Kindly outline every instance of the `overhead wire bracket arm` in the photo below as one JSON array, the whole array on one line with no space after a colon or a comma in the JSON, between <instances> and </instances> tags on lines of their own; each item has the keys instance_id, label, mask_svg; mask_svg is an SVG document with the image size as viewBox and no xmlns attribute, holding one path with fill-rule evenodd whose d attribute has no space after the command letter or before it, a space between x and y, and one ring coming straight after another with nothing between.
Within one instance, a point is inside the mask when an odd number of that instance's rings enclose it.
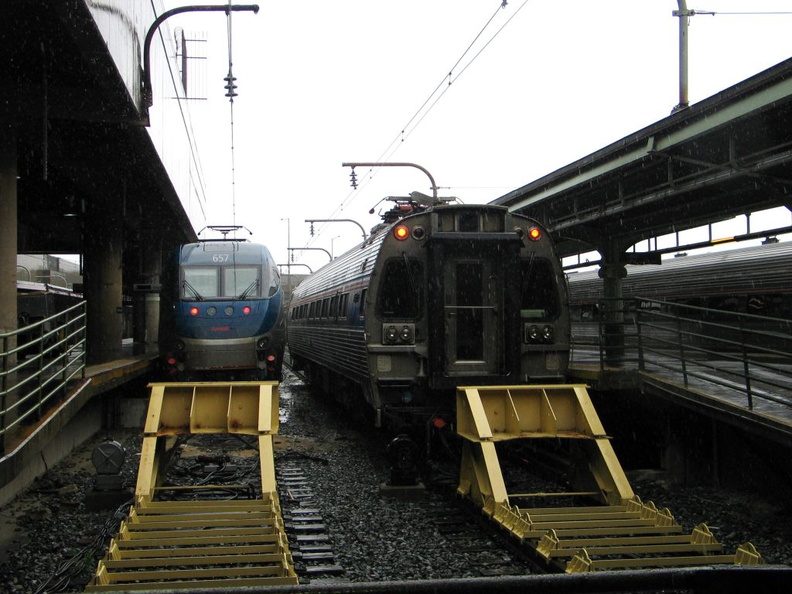
<instances>
[{"instance_id":1,"label":"overhead wire bracket arm","mask_svg":"<svg viewBox=\"0 0 792 594\"><path fill-rule=\"evenodd\" d=\"M364 241L368 238L365 230L361 224L356 221L352 219L305 219L305 222L313 224L314 223L321 223L344 222L349 222L354 224L358 226L362 232Z\"/></svg>"},{"instance_id":2,"label":"overhead wire bracket arm","mask_svg":"<svg viewBox=\"0 0 792 594\"><path fill-rule=\"evenodd\" d=\"M349 162L345 163L342 163L342 167L350 167L354 168L359 166L362 167L413 167L418 169L425 173L429 178L433 195L433 199L437 200L437 186L433 177L427 169L420 165L414 163L404 162Z\"/></svg>"},{"instance_id":3,"label":"overhead wire bracket arm","mask_svg":"<svg viewBox=\"0 0 792 594\"><path fill-rule=\"evenodd\" d=\"M287 250L291 252L298 251L309 250L322 251L327 254L332 262L333 258L330 252L324 248L318 247L302 247L296 248L292 247L288 247Z\"/></svg>"},{"instance_id":4,"label":"overhead wire bracket arm","mask_svg":"<svg viewBox=\"0 0 792 594\"><path fill-rule=\"evenodd\" d=\"M146 34L143 51L142 93L143 97L143 120L145 125L149 125L148 108L153 105L153 92L151 80L150 59L150 47L155 33L163 22L174 15L187 12L224 12L228 14L232 11L251 11L255 13L259 11L259 5L196 5L179 7L166 11L156 18Z\"/></svg>"}]
</instances>

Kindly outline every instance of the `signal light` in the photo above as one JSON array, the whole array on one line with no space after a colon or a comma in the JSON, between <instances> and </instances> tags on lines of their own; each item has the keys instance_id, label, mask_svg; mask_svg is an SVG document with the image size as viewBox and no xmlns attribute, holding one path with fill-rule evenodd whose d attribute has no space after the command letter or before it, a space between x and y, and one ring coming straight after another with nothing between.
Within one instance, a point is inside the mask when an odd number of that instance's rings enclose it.
<instances>
[{"instance_id":1,"label":"signal light","mask_svg":"<svg viewBox=\"0 0 792 594\"><path fill-rule=\"evenodd\" d=\"M530 239L534 241L538 241L542 236L542 230L537 227L531 227L528 232L528 235Z\"/></svg>"},{"instance_id":2,"label":"signal light","mask_svg":"<svg viewBox=\"0 0 792 594\"><path fill-rule=\"evenodd\" d=\"M393 233L397 240L402 241L408 238L410 234L409 228L405 225L402 224L395 227Z\"/></svg>"},{"instance_id":3,"label":"signal light","mask_svg":"<svg viewBox=\"0 0 792 594\"><path fill-rule=\"evenodd\" d=\"M199 310L198 307L192 306L189 311L190 315L195 316L199 314Z\"/></svg>"}]
</instances>

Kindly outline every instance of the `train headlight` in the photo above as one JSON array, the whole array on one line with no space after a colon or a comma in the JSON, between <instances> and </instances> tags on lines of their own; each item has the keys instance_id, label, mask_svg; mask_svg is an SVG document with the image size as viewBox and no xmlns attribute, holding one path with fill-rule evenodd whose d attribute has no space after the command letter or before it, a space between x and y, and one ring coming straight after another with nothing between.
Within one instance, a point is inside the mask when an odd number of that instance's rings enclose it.
<instances>
[{"instance_id":1,"label":"train headlight","mask_svg":"<svg viewBox=\"0 0 792 594\"><path fill-rule=\"evenodd\" d=\"M215 316L217 312L217 308L213 306L211 306L207 308L206 312L208 316Z\"/></svg>"},{"instance_id":2,"label":"train headlight","mask_svg":"<svg viewBox=\"0 0 792 594\"><path fill-rule=\"evenodd\" d=\"M524 342L536 344L541 343L545 343L549 344L554 342L555 338L554 333L555 333L553 325L547 324L543 325L533 324L526 324L524 327Z\"/></svg>"},{"instance_id":3,"label":"train headlight","mask_svg":"<svg viewBox=\"0 0 792 594\"><path fill-rule=\"evenodd\" d=\"M263 349L269 344L270 338L269 336L262 336L264 337L260 337L257 341L257 348L262 349Z\"/></svg>"},{"instance_id":4,"label":"train headlight","mask_svg":"<svg viewBox=\"0 0 792 594\"><path fill-rule=\"evenodd\" d=\"M192 307L191 307L189 311L190 315L195 316L197 316L199 313L199 308L194 306Z\"/></svg>"},{"instance_id":5,"label":"train headlight","mask_svg":"<svg viewBox=\"0 0 792 594\"><path fill-rule=\"evenodd\" d=\"M528 236L531 240L536 241L537 241L541 238L543 234L541 229L537 227L531 227L528 231Z\"/></svg>"},{"instance_id":6,"label":"train headlight","mask_svg":"<svg viewBox=\"0 0 792 594\"><path fill-rule=\"evenodd\" d=\"M385 344L395 344L398 340L399 333L395 325L387 325L383 330L383 340Z\"/></svg>"},{"instance_id":7,"label":"train headlight","mask_svg":"<svg viewBox=\"0 0 792 594\"><path fill-rule=\"evenodd\" d=\"M383 344L390 344L388 345L401 344L408 345L415 344L415 328L414 324L383 324L382 330Z\"/></svg>"},{"instance_id":8,"label":"train headlight","mask_svg":"<svg viewBox=\"0 0 792 594\"><path fill-rule=\"evenodd\" d=\"M234 314L234 310L233 306L226 306L224 311L226 316L231 316Z\"/></svg>"},{"instance_id":9,"label":"train headlight","mask_svg":"<svg viewBox=\"0 0 792 594\"><path fill-rule=\"evenodd\" d=\"M176 340L174 344L174 349L178 352L182 352L185 350L185 346L186 346L184 342L180 340Z\"/></svg>"}]
</instances>

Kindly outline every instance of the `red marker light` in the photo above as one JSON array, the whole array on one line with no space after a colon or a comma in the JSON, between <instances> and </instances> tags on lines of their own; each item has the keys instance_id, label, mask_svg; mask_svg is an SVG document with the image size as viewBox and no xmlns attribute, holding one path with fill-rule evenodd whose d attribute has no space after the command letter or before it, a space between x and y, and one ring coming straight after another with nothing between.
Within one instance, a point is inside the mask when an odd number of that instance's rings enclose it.
<instances>
[{"instance_id":1,"label":"red marker light","mask_svg":"<svg viewBox=\"0 0 792 594\"><path fill-rule=\"evenodd\" d=\"M536 227L531 227L528 232L528 235L530 239L534 241L538 241L542 236L542 230Z\"/></svg>"},{"instance_id":2,"label":"red marker light","mask_svg":"<svg viewBox=\"0 0 792 594\"><path fill-rule=\"evenodd\" d=\"M190 315L195 316L199 314L199 309L196 307L191 307L189 311Z\"/></svg>"},{"instance_id":3,"label":"red marker light","mask_svg":"<svg viewBox=\"0 0 792 594\"><path fill-rule=\"evenodd\" d=\"M275 361L276 359L276 357L274 355L270 354L271 355L267 355L266 360L271 363Z\"/></svg>"},{"instance_id":4,"label":"red marker light","mask_svg":"<svg viewBox=\"0 0 792 594\"><path fill-rule=\"evenodd\" d=\"M250 306L244 306L242 310L242 313L245 315L249 315L251 312L252 311Z\"/></svg>"},{"instance_id":5,"label":"red marker light","mask_svg":"<svg viewBox=\"0 0 792 594\"><path fill-rule=\"evenodd\" d=\"M393 234L400 242L408 238L410 233L409 228L405 225L399 225L394 228Z\"/></svg>"}]
</instances>

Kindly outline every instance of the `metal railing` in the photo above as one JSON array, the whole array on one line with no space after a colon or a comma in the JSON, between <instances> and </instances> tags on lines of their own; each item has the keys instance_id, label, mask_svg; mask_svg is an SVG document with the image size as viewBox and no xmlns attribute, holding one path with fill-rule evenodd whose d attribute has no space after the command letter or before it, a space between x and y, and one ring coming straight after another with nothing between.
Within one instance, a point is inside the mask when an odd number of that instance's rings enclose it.
<instances>
[{"instance_id":1,"label":"metal railing","mask_svg":"<svg viewBox=\"0 0 792 594\"><path fill-rule=\"evenodd\" d=\"M618 322L599 321L573 325L573 361L576 351L595 349L601 369L615 365L622 368L634 367L692 387L712 391L738 405L752 411L760 402L762 406L770 404L792 408L792 320L768 317L639 298L623 300L624 308L611 313L611 319L618 318Z\"/></svg>"},{"instance_id":2,"label":"metal railing","mask_svg":"<svg viewBox=\"0 0 792 594\"><path fill-rule=\"evenodd\" d=\"M0 447L0 454L4 454L8 445L8 436L12 431L41 418L50 407L66 395L69 382L85 378L86 344L86 303L82 301L50 317L5 334L0 334Z\"/></svg>"}]
</instances>

